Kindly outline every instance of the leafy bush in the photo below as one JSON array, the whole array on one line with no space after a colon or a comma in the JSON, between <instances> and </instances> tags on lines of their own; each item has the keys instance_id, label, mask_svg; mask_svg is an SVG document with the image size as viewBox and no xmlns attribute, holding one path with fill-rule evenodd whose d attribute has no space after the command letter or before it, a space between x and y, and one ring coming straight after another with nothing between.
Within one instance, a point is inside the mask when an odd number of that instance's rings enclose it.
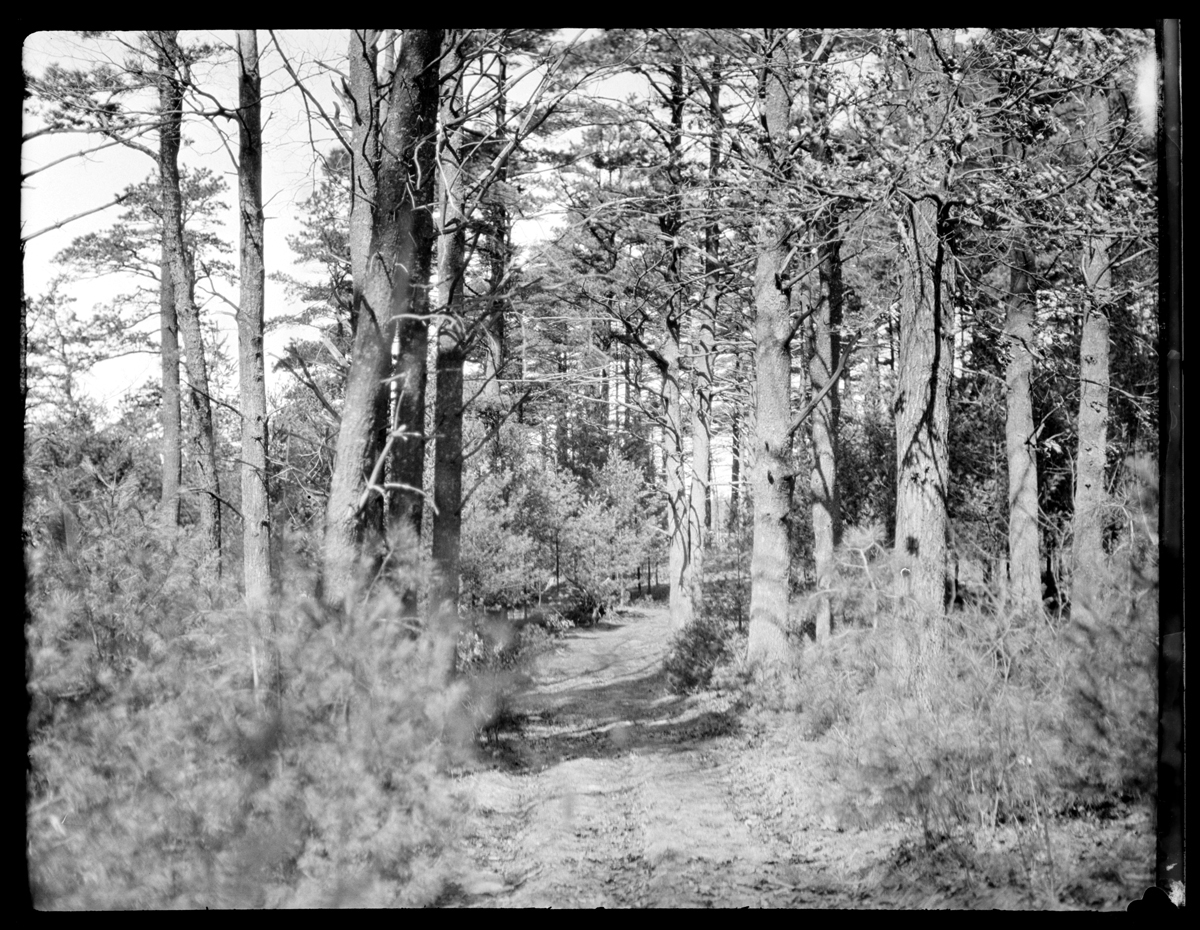
<instances>
[{"instance_id":1,"label":"leafy bush","mask_svg":"<svg viewBox=\"0 0 1200 930\"><path fill-rule=\"evenodd\" d=\"M444 772L474 733L465 683L447 684L454 643L403 623L398 588L377 584L368 603L338 614L297 597L285 599L268 616L221 608L220 593L204 590L184 544L144 531L139 546L130 546L129 512L121 512L109 532L87 523L71 558L47 546L34 556L29 638L34 715L31 721L29 828L30 873L35 903L44 908L101 908L424 904L431 902L462 869L448 849L460 804ZM73 572L76 586L55 594Z\"/></svg>"},{"instance_id":2,"label":"leafy bush","mask_svg":"<svg viewBox=\"0 0 1200 930\"><path fill-rule=\"evenodd\" d=\"M670 690L675 693L685 693L700 690L708 685L718 664L730 656L730 641L731 627L721 614L707 611L674 635L664 665Z\"/></svg>"},{"instance_id":3,"label":"leafy bush","mask_svg":"<svg viewBox=\"0 0 1200 930\"><path fill-rule=\"evenodd\" d=\"M932 833L949 833L962 822L994 823L997 817L1023 815L1038 805L1047 810L1063 808L1075 790L1142 792L1147 787L1154 705L1152 650L1144 640L1153 625L1144 614L1135 625L1107 623L1091 626L1090 641L1073 629L1056 629L1047 622L1023 623L1007 612L989 613L975 610L950 617L944 635L933 641L919 618L889 617L879 631L853 630L805 648L800 674L803 704L813 737L838 726L845 751L862 779L862 803L920 819ZM1138 640L1138 649L1128 648L1128 640Z\"/></svg>"},{"instance_id":4,"label":"leafy bush","mask_svg":"<svg viewBox=\"0 0 1200 930\"><path fill-rule=\"evenodd\" d=\"M537 557L534 540L523 525L529 519L523 512L531 503L529 495L512 473L502 473L484 477L464 509L461 543L460 568L463 598L468 603L487 606L515 606L527 600L530 593L544 586L551 574Z\"/></svg>"},{"instance_id":5,"label":"leafy bush","mask_svg":"<svg viewBox=\"0 0 1200 930\"><path fill-rule=\"evenodd\" d=\"M632 575L643 561L652 538L652 531L645 516L645 503L649 492L639 471L634 465L618 457L611 457L596 475L594 488L567 522L562 535L562 571L571 586L579 593L588 613L601 612L618 603L628 576Z\"/></svg>"},{"instance_id":6,"label":"leafy bush","mask_svg":"<svg viewBox=\"0 0 1200 930\"><path fill-rule=\"evenodd\" d=\"M647 493L641 473L625 460L613 456L596 474L586 493L577 477L550 469L540 462L524 463L514 471L485 476L464 512L461 571L465 598L476 605L513 607L527 602L536 592L544 591L557 575L578 599L572 607L577 622L588 622L619 601L627 579L643 561L652 537L643 509Z\"/></svg>"},{"instance_id":7,"label":"leafy bush","mask_svg":"<svg viewBox=\"0 0 1200 930\"><path fill-rule=\"evenodd\" d=\"M1107 561L1103 590L1077 593L1069 622L1030 618L1003 606L999 591L982 603L934 621L901 613L877 615L876 630L854 621L824 643L806 643L796 673L799 702L805 714L808 739L830 734L840 787L835 804L842 818L856 824L871 824L897 817L920 825L929 850L943 849L947 839L959 850L970 850L974 831L1003 825L1016 831L1022 867L1030 887L1055 900L1066 863L1054 861L1051 833L1058 816L1081 805L1101 805L1106 797L1145 798L1154 785L1156 609L1152 566L1134 566L1120 553ZM874 572L876 561L868 560L862 572ZM1149 547L1130 546L1130 551L1147 554ZM883 574L887 559L877 560Z\"/></svg>"},{"instance_id":8,"label":"leafy bush","mask_svg":"<svg viewBox=\"0 0 1200 930\"><path fill-rule=\"evenodd\" d=\"M27 517L33 547L29 550L30 584L28 595L36 621L27 631L29 650L35 674L29 683L34 705L31 725L35 728L93 700L103 700L128 677L137 661L162 652L165 643L189 632L203 611L220 607L222 592L212 586L197 539L156 528L132 504L136 488L129 479L116 488L114 495L97 497L86 508L69 501L35 501Z\"/></svg>"}]
</instances>

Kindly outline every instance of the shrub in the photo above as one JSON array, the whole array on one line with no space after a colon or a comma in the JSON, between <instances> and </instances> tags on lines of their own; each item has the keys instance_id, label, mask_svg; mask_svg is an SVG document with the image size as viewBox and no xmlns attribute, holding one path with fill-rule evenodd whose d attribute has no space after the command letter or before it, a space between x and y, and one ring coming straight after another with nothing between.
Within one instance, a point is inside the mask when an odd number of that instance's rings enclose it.
<instances>
[{"instance_id":1,"label":"shrub","mask_svg":"<svg viewBox=\"0 0 1200 930\"><path fill-rule=\"evenodd\" d=\"M466 705L476 739L494 743L500 731L519 727L524 718L515 708L514 696L528 680L530 666L537 656L552 648L555 639L571 625L557 615L552 615L539 622L526 622L520 625L504 620L478 619L459 634L457 642L456 667L466 691Z\"/></svg>"},{"instance_id":2,"label":"shrub","mask_svg":"<svg viewBox=\"0 0 1200 930\"><path fill-rule=\"evenodd\" d=\"M561 564L564 577L580 598L580 620L594 620L601 613L619 602L628 579L642 563L651 543L651 531L645 518L645 502L648 492L637 468L623 459L614 456L598 471L590 497L580 503L566 523L561 540Z\"/></svg>"},{"instance_id":3,"label":"shrub","mask_svg":"<svg viewBox=\"0 0 1200 930\"><path fill-rule=\"evenodd\" d=\"M111 535L92 526L81 533L81 547L70 562L51 550L33 560L30 687L35 705L30 754L29 840L31 887L39 908L101 908L424 904L431 902L462 870L448 850L459 805L445 768L469 742L473 728L463 682L447 684L454 643L402 622L401 585L375 584L368 602L338 614L295 596L279 602L268 616L220 608L220 598L195 586L196 564L184 557L186 546L143 532L144 548L130 547L120 519ZM79 583L59 596L50 593L73 567Z\"/></svg>"},{"instance_id":4,"label":"shrub","mask_svg":"<svg viewBox=\"0 0 1200 930\"><path fill-rule=\"evenodd\" d=\"M1079 599L1069 626L1028 618L1001 606L998 594L983 606L961 611L935 622L901 613L882 618L877 629L847 629L821 644L806 644L796 673L810 738L832 732L839 773L841 816L853 823L870 824L897 817L920 826L929 850L941 849L944 839L969 850L975 830L1003 824L1016 829L1021 866L1030 887L1055 900L1065 864L1054 860L1051 832L1056 816L1081 800L1093 804L1106 797L1143 795L1153 787L1155 612L1152 591L1133 592L1127 584L1113 583L1086 608Z\"/></svg>"},{"instance_id":5,"label":"shrub","mask_svg":"<svg viewBox=\"0 0 1200 930\"><path fill-rule=\"evenodd\" d=\"M1062 669L1067 689L1064 711L1066 782L1083 797L1118 794L1149 795L1156 785L1158 620L1157 521L1157 473L1153 461L1131 460L1126 463L1120 509L1125 519L1094 590L1073 592L1070 622L1063 632L1071 649Z\"/></svg>"},{"instance_id":6,"label":"shrub","mask_svg":"<svg viewBox=\"0 0 1200 930\"><path fill-rule=\"evenodd\" d=\"M526 603L533 593L546 591L553 579L560 579L578 599L576 620L587 623L620 600L627 579L643 562L652 537L643 510L648 491L638 470L616 456L599 469L585 489L574 475L553 470L543 463L525 462L517 469L485 476L464 511L462 569L464 599L479 605L513 607Z\"/></svg>"},{"instance_id":7,"label":"shrub","mask_svg":"<svg viewBox=\"0 0 1200 930\"><path fill-rule=\"evenodd\" d=\"M538 563L533 540L523 529L524 510L529 497L507 472L483 478L464 510L460 570L464 601L481 605L509 607L524 603L530 590L540 589L549 578L546 568Z\"/></svg>"},{"instance_id":8,"label":"shrub","mask_svg":"<svg viewBox=\"0 0 1200 930\"><path fill-rule=\"evenodd\" d=\"M669 687L673 693L685 693L700 690L708 685L719 662L730 655L730 626L723 616L706 610L702 615L675 634L664 662Z\"/></svg>"}]
</instances>

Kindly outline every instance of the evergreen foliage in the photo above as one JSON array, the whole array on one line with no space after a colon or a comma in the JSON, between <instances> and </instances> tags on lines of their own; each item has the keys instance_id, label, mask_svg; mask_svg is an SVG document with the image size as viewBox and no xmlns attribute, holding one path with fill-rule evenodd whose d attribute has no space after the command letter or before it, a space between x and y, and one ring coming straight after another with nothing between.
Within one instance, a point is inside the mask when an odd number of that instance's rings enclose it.
<instances>
[{"instance_id":1,"label":"evergreen foliage","mask_svg":"<svg viewBox=\"0 0 1200 930\"><path fill-rule=\"evenodd\" d=\"M279 601L267 617L229 606L227 591L205 588L194 539L169 536L142 522L128 482L113 511L45 520L32 556L29 687L33 695L29 833L32 888L37 906L57 909L428 904L459 868L448 850L459 805L445 773L475 731L463 683L445 684L443 675L453 643L405 623L394 585L376 585L366 603L340 616L294 594Z\"/></svg>"},{"instance_id":2,"label":"evergreen foliage","mask_svg":"<svg viewBox=\"0 0 1200 930\"><path fill-rule=\"evenodd\" d=\"M952 614L944 637L931 649L922 618L873 605L862 614L878 625L848 627L826 644L807 644L798 662L795 700L805 713L808 739L834 734L840 785L834 805L844 823L871 824L899 817L921 826L930 850L948 838L968 845L974 830L1016 826L1032 850L1025 861L1033 887L1053 886L1053 833L1057 818L1149 798L1155 786L1154 757L1157 616L1155 559L1146 522L1131 520L1133 537L1141 538L1108 561L1108 583L1064 620L1025 617L1006 604L996 588L980 601ZM848 591L886 590L887 557L858 559L856 554L840 564L848 615L856 616L861 602ZM1154 482L1143 467L1131 462L1129 507L1137 514L1154 505ZM854 538L858 552L870 552L868 533Z\"/></svg>"},{"instance_id":3,"label":"evergreen foliage","mask_svg":"<svg viewBox=\"0 0 1200 930\"><path fill-rule=\"evenodd\" d=\"M706 612L685 627L676 634L664 663L669 689L675 693L687 693L703 689L708 686L719 663L731 657L731 628L722 610Z\"/></svg>"}]
</instances>

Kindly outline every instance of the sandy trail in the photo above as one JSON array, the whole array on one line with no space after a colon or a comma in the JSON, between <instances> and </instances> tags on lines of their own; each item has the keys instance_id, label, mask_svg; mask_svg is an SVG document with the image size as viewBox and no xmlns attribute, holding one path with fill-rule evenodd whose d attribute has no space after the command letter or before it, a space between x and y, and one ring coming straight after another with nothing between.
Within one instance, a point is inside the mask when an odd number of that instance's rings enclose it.
<instances>
[{"instance_id":1,"label":"sandy trail","mask_svg":"<svg viewBox=\"0 0 1200 930\"><path fill-rule=\"evenodd\" d=\"M773 828L761 809L765 794L755 791L741 755L746 746L730 696L717 693L685 698L668 694L661 661L670 637L666 610L629 611L592 629L576 630L538 661L531 684L514 702L527 719L520 733L500 736L496 767L465 776L463 786L474 796L478 813L467 839L479 866L495 876L494 883L482 882L468 902L478 906L544 907L651 906L770 906L814 904L853 903L853 888L835 890L782 831Z\"/></svg>"},{"instance_id":2,"label":"sandy trail","mask_svg":"<svg viewBox=\"0 0 1200 930\"><path fill-rule=\"evenodd\" d=\"M474 878L445 904L484 907L871 907L1040 908L1048 905L1121 910L1152 882L1154 833L1147 810L1130 809L1115 818L1064 820L1054 826L1057 887L1034 894L1019 873L1022 859L1012 854L1018 837L1010 827L979 837L971 870L952 858L913 858L901 844L921 840L918 824L867 823L843 801L832 737L809 740L802 714L736 705L733 693L717 690L683 698L669 694L661 664L671 636L666 609L627 610L592 629L575 629L536 661L531 680L512 702L525 723L483 749L483 761L458 780L474 804L464 836Z\"/></svg>"}]
</instances>

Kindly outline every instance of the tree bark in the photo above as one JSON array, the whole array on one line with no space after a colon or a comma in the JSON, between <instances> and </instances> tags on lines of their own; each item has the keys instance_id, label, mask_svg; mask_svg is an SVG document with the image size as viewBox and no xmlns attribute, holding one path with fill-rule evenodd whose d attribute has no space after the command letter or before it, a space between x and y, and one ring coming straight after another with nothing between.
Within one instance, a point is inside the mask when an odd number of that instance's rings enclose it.
<instances>
[{"instance_id":1,"label":"tree bark","mask_svg":"<svg viewBox=\"0 0 1200 930\"><path fill-rule=\"evenodd\" d=\"M269 603L271 592L269 489L268 482L268 437L263 340L265 281L262 192L261 83L255 30L238 30L239 82L239 121L240 281L239 307L237 315L242 426L240 466L243 525L243 560L245 595L249 606L263 608Z\"/></svg>"},{"instance_id":2,"label":"tree bark","mask_svg":"<svg viewBox=\"0 0 1200 930\"><path fill-rule=\"evenodd\" d=\"M783 280L786 246L791 230L776 181L765 181L773 175L788 174L787 134L790 107L789 78L781 34L766 29L767 58L761 79L762 119L766 130L759 167L765 182L771 185L761 206L754 285L755 324L755 421L752 442L751 488L754 512L751 570L750 617L747 652L748 664L766 669L779 666L787 656L786 627L788 616L791 537L790 514L794 476L791 463L790 384L791 347L790 292Z\"/></svg>"},{"instance_id":3,"label":"tree bark","mask_svg":"<svg viewBox=\"0 0 1200 930\"><path fill-rule=\"evenodd\" d=\"M404 244L406 274L398 275L392 301L392 316L396 321L396 358L391 375L394 388L391 459L389 463L389 482L398 485L388 497L390 525L408 526L415 540L420 538L425 505L424 484L426 398L432 253L436 233L432 215L436 189L436 140L438 101L438 58L442 48L443 30L405 30L388 106L402 111L408 121L406 175L381 173L381 202L397 203L403 199L411 220ZM389 137L385 126L385 153L400 142L399 134ZM389 180L389 191L383 196L383 177ZM405 599L413 607L413 594L410 590ZM399 121L389 118L389 126L400 126Z\"/></svg>"},{"instance_id":4,"label":"tree bark","mask_svg":"<svg viewBox=\"0 0 1200 930\"><path fill-rule=\"evenodd\" d=\"M937 181L923 195L907 198L902 215L904 238L904 275L900 314L895 398L893 407L896 429L897 455L896 549L901 570L897 577L898 594L928 621L941 616L944 610L947 555L947 529L949 386L952 369L952 322L946 287L948 252L944 240L941 197L945 168L936 152L929 153L928 171ZM916 58L910 94L914 111L930 120L937 118L926 95L938 69L929 35L914 31Z\"/></svg>"},{"instance_id":5,"label":"tree bark","mask_svg":"<svg viewBox=\"0 0 1200 930\"><path fill-rule=\"evenodd\" d=\"M502 198L498 198L486 208L487 228L487 248L489 271L489 303L483 326L485 342L482 397L491 417L495 417L494 455L498 459L501 451L499 429L501 398L500 378L505 364L505 319L507 304L504 294L510 259L510 223L508 211ZM497 56L496 95L493 130L496 147L501 149L506 142L507 106L505 88L507 77L507 54L501 51ZM498 183L507 183L507 165L502 165L496 177Z\"/></svg>"},{"instance_id":6,"label":"tree bark","mask_svg":"<svg viewBox=\"0 0 1200 930\"><path fill-rule=\"evenodd\" d=\"M717 208L716 186L721 167L721 111L720 107L721 67L719 56L713 67L708 101L711 126L708 173L708 217L705 224L704 289L702 301L694 317L692 400L692 456L691 497L689 510L691 545L691 598L693 610L697 615L703 611L703 581L706 538L711 526L711 421L714 343L720 296L719 259L719 227L716 220Z\"/></svg>"},{"instance_id":7,"label":"tree bark","mask_svg":"<svg viewBox=\"0 0 1200 930\"><path fill-rule=\"evenodd\" d=\"M841 537L841 507L838 468L839 450L840 390L835 375L839 361L843 294L840 224L840 206L836 201L828 211L818 216L812 227L818 276L817 310L809 319L809 381L814 397L818 398L813 408L810 432L812 455L810 474L810 503L814 543L813 550L817 589L815 619L815 637L818 642L828 639L833 627L833 598L827 593L834 583L834 553ZM813 130L809 147L814 160L830 164L832 160L828 144L829 126L829 88L826 72L815 63L808 72L809 115Z\"/></svg>"},{"instance_id":8,"label":"tree bark","mask_svg":"<svg viewBox=\"0 0 1200 930\"><path fill-rule=\"evenodd\" d=\"M1108 236L1094 235L1086 244L1082 263L1086 292L1080 351L1080 402L1077 427L1078 439L1073 510L1072 597L1089 597L1102 569L1104 559L1103 538L1108 499L1106 484L1107 431L1109 411L1109 308L1112 286ZM1092 93L1088 105L1085 145L1092 152L1103 149L1108 143L1108 107L1104 92ZM1090 196L1095 196L1097 184L1090 179L1085 185Z\"/></svg>"},{"instance_id":9,"label":"tree bark","mask_svg":"<svg viewBox=\"0 0 1200 930\"><path fill-rule=\"evenodd\" d=\"M388 448L378 449L378 411L392 369L391 351L398 317L419 316L419 335L424 337L428 302L428 249L422 267L418 242L430 222L427 187L433 176L431 156L417 156L418 149L432 151L430 128L436 107L437 75L434 64L441 46L441 30L411 30L405 33L390 91L386 122L380 134L376 66L377 30L353 31L350 42L350 85L354 103L354 198L351 209L351 243L357 325L340 424L336 456L327 511L324 558L324 597L334 603L345 603L353 595L355 567L367 525L365 509L371 500L381 501ZM397 388L400 399L419 390L421 418L417 422L420 451L415 488L420 501L424 443L425 338L420 338L418 375L412 377L413 338L401 346L406 350ZM388 439L393 448L413 439L412 418L402 419L398 410ZM395 474L395 481L411 478L410 473ZM415 184L420 169L423 183Z\"/></svg>"},{"instance_id":10,"label":"tree bark","mask_svg":"<svg viewBox=\"0 0 1200 930\"><path fill-rule=\"evenodd\" d=\"M669 292L666 315L666 338L663 345L661 366L664 440L663 446L669 521L669 607L672 624L677 630L691 624L695 618L692 557L694 544L692 510L685 479L684 418L680 380L682 372L680 361L681 333L685 311L680 291L682 248L678 239L683 228L681 187L683 122L685 95L682 59L677 59L671 64L669 105L671 117L668 133L666 170L670 189L668 204L659 218L659 229L671 243L664 282Z\"/></svg>"},{"instance_id":11,"label":"tree bark","mask_svg":"<svg viewBox=\"0 0 1200 930\"><path fill-rule=\"evenodd\" d=\"M330 603L343 604L352 597L357 560L368 520L366 507L374 494L377 514L381 513L381 494L366 489L377 458L376 407L389 356L390 328L385 314L391 291L385 270L378 267L386 258L373 259L374 208L379 167L379 94L376 75L378 30L352 30L348 48L349 86L352 102L352 182L349 238L353 284L352 311L354 335L327 507L323 559L323 595Z\"/></svg>"},{"instance_id":12,"label":"tree bark","mask_svg":"<svg viewBox=\"0 0 1200 930\"><path fill-rule=\"evenodd\" d=\"M1008 542L1010 599L1023 612L1041 611L1041 560L1039 543L1036 444L1031 388L1033 361L1034 313L1033 258L1021 240L1015 238L1010 251L1010 293L1006 312L1005 335L1010 351L1006 372L1006 446L1008 471L1009 511Z\"/></svg>"},{"instance_id":13,"label":"tree bark","mask_svg":"<svg viewBox=\"0 0 1200 930\"><path fill-rule=\"evenodd\" d=\"M730 489L729 512L730 528L736 533L740 524L739 513L742 485L742 424L743 420L742 405L736 401L731 405L730 426L731 442ZM740 346L735 345L734 358L733 381L735 385L740 384L743 371L742 352Z\"/></svg>"},{"instance_id":14,"label":"tree bark","mask_svg":"<svg viewBox=\"0 0 1200 930\"><path fill-rule=\"evenodd\" d=\"M457 617L459 594L459 565L462 521L463 405L464 364L466 355L463 289L466 265L462 151L463 139L460 121L463 101L461 87L463 75L462 36L448 35L448 50L442 62L442 80L446 86L441 104L443 132L440 161L443 188L438 276L439 292L435 414L434 510L431 553L438 570L435 601L448 617Z\"/></svg>"},{"instance_id":15,"label":"tree bark","mask_svg":"<svg viewBox=\"0 0 1200 930\"><path fill-rule=\"evenodd\" d=\"M837 473L840 408L839 388L836 382L812 410L811 433L813 454L810 481L815 570L818 588L815 633L817 641L827 640L832 628L832 598L826 593L834 584L834 551L840 542L841 528L840 492ZM811 388L815 395L830 381L838 365L840 349L840 329L842 314L842 278L839 223L836 213L819 222L816 228L819 277L821 293L818 311L810 318L811 348L809 367Z\"/></svg>"},{"instance_id":16,"label":"tree bark","mask_svg":"<svg viewBox=\"0 0 1200 930\"><path fill-rule=\"evenodd\" d=\"M685 463L683 455L683 426L682 393L679 383L680 332L678 318L668 318L667 337L662 350L663 363L661 367L663 415L663 448L666 496L668 501L669 536L669 608L672 625L678 630L694 621L694 606L692 600L691 575L690 503L685 482Z\"/></svg>"},{"instance_id":17,"label":"tree bark","mask_svg":"<svg viewBox=\"0 0 1200 930\"><path fill-rule=\"evenodd\" d=\"M155 34L160 75L158 85L161 114L159 163L164 221L164 240L179 326L184 342L184 355L189 381L189 396L196 432L198 484L200 493L200 534L213 561L211 570L217 579L222 571L220 489L216 461L212 408L199 313L194 301L194 273L183 235L183 218L178 159L181 142L182 107L186 76L186 64L175 31L160 31Z\"/></svg>"},{"instance_id":18,"label":"tree bark","mask_svg":"<svg viewBox=\"0 0 1200 930\"><path fill-rule=\"evenodd\" d=\"M166 239L164 214L164 231L160 272L160 341L162 396L160 414L162 429L162 482L160 523L164 526L174 528L179 526L180 512L180 493L182 473L182 417L181 412L180 353L178 339L178 326Z\"/></svg>"}]
</instances>

